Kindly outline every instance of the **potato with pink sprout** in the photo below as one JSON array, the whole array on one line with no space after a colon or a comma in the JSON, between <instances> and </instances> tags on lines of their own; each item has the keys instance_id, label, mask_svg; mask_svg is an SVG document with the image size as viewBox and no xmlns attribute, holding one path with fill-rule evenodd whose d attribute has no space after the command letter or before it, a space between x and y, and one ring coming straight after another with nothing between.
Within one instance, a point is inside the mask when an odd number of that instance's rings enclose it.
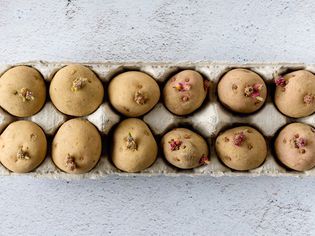
<instances>
[{"instance_id":1,"label":"potato with pink sprout","mask_svg":"<svg viewBox=\"0 0 315 236\"><path fill-rule=\"evenodd\" d=\"M294 170L301 171L312 169L315 165L315 129L308 125L301 123L291 123L283 128L280 132L275 141L275 148L276 154L279 160L285 165L290 168Z\"/></svg>"},{"instance_id":2,"label":"potato with pink sprout","mask_svg":"<svg viewBox=\"0 0 315 236\"><path fill-rule=\"evenodd\" d=\"M184 169L191 169L209 163L209 151L207 143L202 136L188 129L184 128L176 128L167 133L163 137L162 142L162 146L165 157L169 163L179 168Z\"/></svg>"},{"instance_id":3,"label":"potato with pink sprout","mask_svg":"<svg viewBox=\"0 0 315 236\"><path fill-rule=\"evenodd\" d=\"M168 110L177 115L187 115L193 112L201 106L206 97L209 85L209 80L204 80L201 74L195 71L191 70L185 70L178 73L168 80L163 90L164 103Z\"/></svg>"},{"instance_id":4,"label":"potato with pink sprout","mask_svg":"<svg viewBox=\"0 0 315 236\"><path fill-rule=\"evenodd\" d=\"M279 77L275 78L276 87L275 98L275 103L278 109L285 115L291 117L297 118L304 117L310 115L315 112L315 75L305 70L298 70Z\"/></svg>"},{"instance_id":5,"label":"potato with pink sprout","mask_svg":"<svg viewBox=\"0 0 315 236\"><path fill-rule=\"evenodd\" d=\"M257 74L249 70L239 68L241 69L234 69L227 72L220 80L218 84L218 95L219 99L224 106L231 110L235 112L242 113L251 113L256 111L262 107L266 100L267 92L267 88L265 83L263 79Z\"/></svg>"},{"instance_id":6,"label":"potato with pink sprout","mask_svg":"<svg viewBox=\"0 0 315 236\"><path fill-rule=\"evenodd\" d=\"M217 138L215 144L216 151L218 156L222 161L226 165L230 168L236 170L242 171L254 169L258 167L263 163L266 158L267 154L267 147L266 142L262 134L252 127L244 126L234 128L229 129L221 133Z\"/></svg>"}]
</instances>

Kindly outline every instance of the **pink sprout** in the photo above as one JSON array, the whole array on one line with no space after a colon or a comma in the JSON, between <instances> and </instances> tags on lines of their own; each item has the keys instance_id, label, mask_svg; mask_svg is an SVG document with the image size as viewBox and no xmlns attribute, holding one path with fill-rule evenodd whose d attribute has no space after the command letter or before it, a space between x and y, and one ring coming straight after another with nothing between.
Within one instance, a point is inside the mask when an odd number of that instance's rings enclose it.
<instances>
[{"instance_id":1,"label":"pink sprout","mask_svg":"<svg viewBox=\"0 0 315 236\"><path fill-rule=\"evenodd\" d=\"M177 90L182 92L183 91L189 91L191 88L191 84L184 82L186 83L183 83L179 82L175 87Z\"/></svg>"},{"instance_id":2,"label":"pink sprout","mask_svg":"<svg viewBox=\"0 0 315 236\"><path fill-rule=\"evenodd\" d=\"M243 145L242 144L246 139L246 137L244 133L242 132L235 134L234 139L233 137L233 141L234 145L239 146Z\"/></svg>"},{"instance_id":3,"label":"pink sprout","mask_svg":"<svg viewBox=\"0 0 315 236\"><path fill-rule=\"evenodd\" d=\"M260 90L262 89L263 85L261 84L254 84L253 87L253 92L251 96L255 98L259 96L260 96Z\"/></svg>"},{"instance_id":4,"label":"pink sprout","mask_svg":"<svg viewBox=\"0 0 315 236\"><path fill-rule=\"evenodd\" d=\"M305 95L303 101L304 99L304 103L309 104L313 103L314 97L313 95Z\"/></svg>"},{"instance_id":5,"label":"pink sprout","mask_svg":"<svg viewBox=\"0 0 315 236\"><path fill-rule=\"evenodd\" d=\"M171 139L171 141L169 141L171 151L178 150L179 150L180 147L182 143L182 141L178 140Z\"/></svg>"},{"instance_id":6,"label":"pink sprout","mask_svg":"<svg viewBox=\"0 0 315 236\"><path fill-rule=\"evenodd\" d=\"M208 80L204 80L204 90L207 91L210 86L210 81Z\"/></svg>"},{"instance_id":7,"label":"pink sprout","mask_svg":"<svg viewBox=\"0 0 315 236\"><path fill-rule=\"evenodd\" d=\"M245 89L245 96L251 97L260 101L263 101L263 98L259 95L261 95L260 92L263 86L264 85L260 84L256 83L251 86L246 86Z\"/></svg>"},{"instance_id":8,"label":"pink sprout","mask_svg":"<svg viewBox=\"0 0 315 236\"><path fill-rule=\"evenodd\" d=\"M297 138L299 139L295 139L294 143L296 148L302 148L306 146L307 142L305 138Z\"/></svg>"},{"instance_id":9,"label":"pink sprout","mask_svg":"<svg viewBox=\"0 0 315 236\"><path fill-rule=\"evenodd\" d=\"M286 79L285 81L284 77L281 76L279 77L276 79L275 78L275 82L276 86L285 87L286 85Z\"/></svg>"},{"instance_id":10,"label":"pink sprout","mask_svg":"<svg viewBox=\"0 0 315 236\"><path fill-rule=\"evenodd\" d=\"M208 164L209 162L209 157L205 155L204 155L200 158L199 163L199 164L204 165L204 164Z\"/></svg>"}]
</instances>

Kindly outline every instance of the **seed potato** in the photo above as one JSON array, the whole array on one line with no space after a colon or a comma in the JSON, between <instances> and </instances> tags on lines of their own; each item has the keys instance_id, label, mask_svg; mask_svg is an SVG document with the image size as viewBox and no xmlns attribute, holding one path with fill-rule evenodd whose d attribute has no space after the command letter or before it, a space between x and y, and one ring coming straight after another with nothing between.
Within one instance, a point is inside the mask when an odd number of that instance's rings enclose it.
<instances>
[{"instance_id":1,"label":"seed potato","mask_svg":"<svg viewBox=\"0 0 315 236\"><path fill-rule=\"evenodd\" d=\"M231 110L235 112L242 113L251 113L256 111L262 107L266 100L267 92L267 88L265 83L263 79L257 74L249 70L245 69L234 69L227 72L220 80L218 84L218 95L219 99L224 106Z\"/></svg>"},{"instance_id":2,"label":"seed potato","mask_svg":"<svg viewBox=\"0 0 315 236\"><path fill-rule=\"evenodd\" d=\"M286 126L280 132L275 141L275 148L276 154L279 160L285 165L291 169L299 171L303 171L311 169L315 166L315 129L308 125L301 123L293 123Z\"/></svg>"},{"instance_id":3,"label":"seed potato","mask_svg":"<svg viewBox=\"0 0 315 236\"><path fill-rule=\"evenodd\" d=\"M76 174L80 174L89 172L96 165L100 158L101 152L101 137L97 129L89 121L79 118L75 118L77 119L72 119L66 122L60 127L53 140L52 145L52 159L58 168L68 173Z\"/></svg>"},{"instance_id":4,"label":"seed potato","mask_svg":"<svg viewBox=\"0 0 315 236\"><path fill-rule=\"evenodd\" d=\"M157 144L149 128L142 120L134 118L130 118L121 122L114 131L112 143L112 160L115 166L119 169L126 172L138 172L143 170L147 168L153 164L156 159L158 150Z\"/></svg>"},{"instance_id":5,"label":"seed potato","mask_svg":"<svg viewBox=\"0 0 315 236\"><path fill-rule=\"evenodd\" d=\"M156 81L151 77L145 73L137 71L129 71L120 74L113 78L110 82L108 89L109 98L110 102L116 110L126 116L131 117L135 117L142 116L153 108L157 103L160 97L160 92L159 87Z\"/></svg>"},{"instance_id":6,"label":"seed potato","mask_svg":"<svg viewBox=\"0 0 315 236\"><path fill-rule=\"evenodd\" d=\"M24 173L29 172L33 170L40 165L46 156L47 144L46 136L40 127L36 124L30 121L17 121L10 124L3 132L0 137L0 160L3 165L10 170L14 172L20 173Z\"/></svg>"},{"instance_id":7,"label":"seed potato","mask_svg":"<svg viewBox=\"0 0 315 236\"><path fill-rule=\"evenodd\" d=\"M43 106L45 102L46 96L46 89L44 80L39 72L35 69L31 67L27 66L17 66L10 69L3 74L0 78L0 106L12 115L20 117L26 117L31 116L37 113Z\"/></svg>"},{"instance_id":8,"label":"seed potato","mask_svg":"<svg viewBox=\"0 0 315 236\"><path fill-rule=\"evenodd\" d=\"M209 163L209 158L208 154L209 154L207 142L198 134L188 129L184 128L177 128L165 134L162 140L162 146L164 155L168 162L177 167L183 169L189 169L197 167Z\"/></svg>"},{"instance_id":9,"label":"seed potato","mask_svg":"<svg viewBox=\"0 0 315 236\"><path fill-rule=\"evenodd\" d=\"M96 75L88 68L82 65L68 65L57 72L54 76L51 82L49 91L51 99L56 108L63 113L68 115L75 116L84 116L90 114L96 110L100 105L103 99L104 93L103 85Z\"/></svg>"},{"instance_id":10,"label":"seed potato","mask_svg":"<svg viewBox=\"0 0 315 236\"><path fill-rule=\"evenodd\" d=\"M217 154L222 161L227 166L232 169L241 171L250 170L259 167L263 163L266 158L267 154L267 147L266 142L264 138L260 132L251 127L246 126L242 126L227 130L222 133L217 137L215 145L216 150Z\"/></svg>"},{"instance_id":11,"label":"seed potato","mask_svg":"<svg viewBox=\"0 0 315 236\"><path fill-rule=\"evenodd\" d=\"M305 70L298 70L279 77L275 79L276 86L275 99L275 103L278 109L285 115L291 117L297 118L304 117L310 115L315 112L315 75Z\"/></svg>"},{"instance_id":12,"label":"seed potato","mask_svg":"<svg viewBox=\"0 0 315 236\"><path fill-rule=\"evenodd\" d=\"M177 115L187 115L191 113L197 109L201 106L206 97L209 85L209 81L204 79L198 72L191 70L185 70L178 73L168 80L163 90L163 96L165 105L168 109L168 110Z\"/></svg>"}]
</instances>

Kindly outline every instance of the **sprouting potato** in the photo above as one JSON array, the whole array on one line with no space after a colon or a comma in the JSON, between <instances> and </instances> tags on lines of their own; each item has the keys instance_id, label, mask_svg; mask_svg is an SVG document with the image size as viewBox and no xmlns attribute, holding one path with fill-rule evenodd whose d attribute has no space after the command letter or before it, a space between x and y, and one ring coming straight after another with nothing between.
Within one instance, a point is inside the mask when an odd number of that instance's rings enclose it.
<instances>
[{"instance_id":1,"label":"sprouting potato","mask_svg":"<svg viewBox=\"0 0 315 236\"><path fill-rule=\"evenodd\" d=\"M231 110L235 112L242 113L251 113L256 111L262 107L266 100L267 92L267 88L265 83L263 79L257 74L249 70L245 69L234 69L227 72L220 80L218 84L218 91L217 89L219 99L224 106Z\"/></svg>"},{"instance_id":2,"label":"sprouting potato","mask_svg":"<svg viewBox=\"0 0 315 236\"><path fill-rule=\"evenodd\" d=\"M96 165L100 158L101 152L101 137L97 129L89 121L79 118L75 118L77 119L72 119L66 122L60 127L55 136L52 143L52 159L58 168L66 172L73 174L80 174L88 172Z\"/></svg>"},{"instance_id":3,"label":"sprouting potato","mask_svg":"<svg viewBox=\"0 0 315 236\"><path fill-rule=\"evenodd\" d=\"M20 117L26 117L31 116L38 112L43 106L45 102L46 96L46 90L45 83L40 73L35 69L31 67L27 66L17 66L10 69L3 74L0 78L0 106L12 115Z\"/></svg>"},{"instance_id":4,"label":"sprouting potato","mask_svg":"<svg viewBox=\"0 0 315 236\"><path fill-rule=\"evenodd\" d=\"M44 133L40 127L36 124L30 121L17 121L10 124L3 132L0 137L0 160L3 165L10 170L14 172L20 173L24 173L29 172L35 169L44 159L46 154L47 146L47 142L46 137Z\"/></svg>"},{"instance_id":5,"label":"sprouting potato","mask_svg":"<svg viewBox=\"0 0 315 236\"><path fill-rule=\"evenodd\" d=\"M275 141L275 151L278 158L283 164L292 169L299 171L303 171L311 169L315 166L315 129L308 125L301 123L291 123L283 128L280 132Z\"/></svg>"},{"instance_id":6,"label":"sprouting potato","mask_svg":"<svg viewBox=\"0 0 315 236\"><path fill-rule=\"evenodd\" d=\"M156 81L151 77L145 73L137 71L129 71L120 74L113 78L110 82L108 89L109 98L110 102L116 110L126 116L131 117L135 117L142 116L153 108L157 103L160 97L160 92L159 87Z\"/></svg>"},{"instance_id":7,"label":"sprouting potato","mask_svg":"<svg viewBox=\"0 0 315 236\"><path fill-rule=\"evenodd\" d=\"M275 98L275 103L278 109L285 115L291 117L297 118L304 117L310 115L315 112L315 75L305 70L298 70L279 77L275 78L276 87Z\"/></svg>"},{"instance_id":8,"label":"sprouting potato","mask_svg":"<svg viewBox=\"0 0 315 236\"><path fill-rule=\"evenodd\" d=\"M82 65L69 65L59 70L54 76L51 82L49 90L50 96L53 103L59 111L65 114L73 116L84 116L92 113L99 107L102 102L104 94L104 90L103 86L101 82L92 70Z\"/></svg>"},{"instance_id":9,"label":"sprouting potato","mask_svg":"<svg viewBox=\"0 0 315 236\"><path fill-rule=\"evenodd\" d=\"M185 70L178 73L168 80L163 90L163 94L165 106L173 113L177 115L187 115L191 113L197 109L201 106L206 97L209 85L209 81L204 79L198 72L191 70Z\"/></svg>"},{"instance_id":10,"label":"sprouting potato","mask_svg":"<svg viewBox=\"0 0 315 236\"><path fill-rule=\"evenodd\" d=\"M197 167L209 163L209 155L208 146L205 140L198 134L188 129L184 128L176 128L167 133L163 137L162 142L162 146L164 155L168 162L177 167L183 169L189 169Z\"/></svg>"},{"instance_id":11,"label":"sprouting potato","mask_svg":"<svg viewBox=\"0 0 315 236\"><path fill-rule=\"evenodd\" d=\"M115 130L113 135L111 155L112 155L112 160L115 166L119 169L126 172L138 172L143 170L147 168L153 164L156 159L158 150L157 144L149 128L142 120L135 118L130 118L123 121L119 124Z\"/></svg>"},{"instance_id":12,"label":"sprouting potato","mask_svg":"<svg viewBox=\"0 0 315 236\"><path fill-rule=\"evenodd\" d=\"M218 156L222 161L226 165L230 168L236 170L244 171L245 170L250 170L259 167L263 163L266 158L267 154L267 147L266 142L262 134L255 129L251 127L246 126L238 127L226 130L217 137L215 144L216 151Z\"/></svg>"}]
</instances>

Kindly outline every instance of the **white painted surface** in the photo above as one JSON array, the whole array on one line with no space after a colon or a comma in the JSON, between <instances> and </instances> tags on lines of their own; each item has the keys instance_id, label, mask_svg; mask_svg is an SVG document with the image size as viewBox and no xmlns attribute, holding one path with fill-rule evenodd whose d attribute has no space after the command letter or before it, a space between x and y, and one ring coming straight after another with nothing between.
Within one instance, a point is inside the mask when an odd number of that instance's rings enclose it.
<instances>
[{"instance_id":1,"label":"white painted surface","mask_svg":"<svg viewBox=\"0 0 315 236\"><path fill-rule=\"evenodd\" d=\"M83 61L123 60L220 60L237 62L250 61L282 61L315 63L315 9L312 1L249 1L173 1L169 0L145 1L70 1L47 1L0 0L0 61L11 63L32 60L60 60ZM194 235L315 235L315 187L315 178L253 178L239 177L208 178L129 177L112 177L101 180L83 180L71 182L20 177L1 177L0 182L0 235L7 235L146 235Z\"/></svg>"}]
</instances>

